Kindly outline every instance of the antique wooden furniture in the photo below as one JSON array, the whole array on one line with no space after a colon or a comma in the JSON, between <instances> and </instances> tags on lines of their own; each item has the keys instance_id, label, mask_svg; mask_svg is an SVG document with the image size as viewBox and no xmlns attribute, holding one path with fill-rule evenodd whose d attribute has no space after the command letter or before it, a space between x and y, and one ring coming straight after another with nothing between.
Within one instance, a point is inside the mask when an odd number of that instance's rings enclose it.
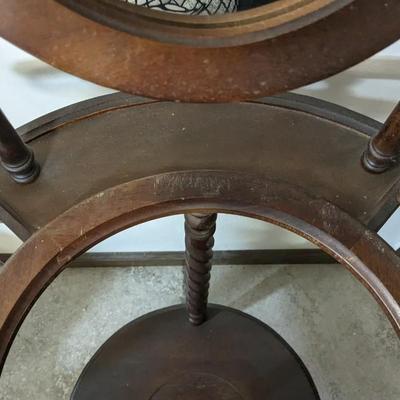
<instances>
[{"instance_id":1,"label":"antique wooden furniture","mask_svg":"<svg viewBox=\"0 0 400 400\"><path fill-rule=\"evenodd\" d=\"M385 125L337 106L303 96L286 94L253 101L247 99L273 94L331 75L366 57L400 37L400 5L399 1L359 0L281 0L262 7L222 16L192 17L162 14L113 0L14 0L1 0L0 33L9 40L59 68L101 84L162 100L152 100L119 93L76 104L38 119L17 130L24 144L2 114L0 128L0 157L13 179L26 185L16 184L4 170L0 175L1 219L26 242L0 271L0 366L4 363L13 340L26 314L48 284L75 258L101 240L128 227L167 215L185 213L187 313L183 307L162 310L130 323L106 342L81 375L71 399L185 398L234 399L318 399L318 392L300 359L277 334L258 321L235 310L207 304L213 242L217 213L223 212L252 217L282 226L310 240L352 272L368 289L386 313L396 332L400 334L400 261L393 250L376 233L398 205L400 184L398 163L400 109L396 108ZM168 98L199 103L167 102ZM17 167L24 166L22 178ZM231 103L211 103L239 100Z\"/></svg>"}]
</instances>

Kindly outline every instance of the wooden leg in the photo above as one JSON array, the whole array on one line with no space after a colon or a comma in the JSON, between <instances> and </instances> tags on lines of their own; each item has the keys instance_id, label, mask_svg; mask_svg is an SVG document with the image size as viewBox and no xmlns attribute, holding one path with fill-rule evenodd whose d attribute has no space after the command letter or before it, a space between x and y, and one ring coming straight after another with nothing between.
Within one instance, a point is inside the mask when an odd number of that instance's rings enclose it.
<instances>
[{"instance_id":1,"label":"wooden leg","mask_svg":"<svg viewBox=\"0 0 400 400\"><path fill-rule=\"evenodd\" d=\"M215 234L217 214L204 214L194 213L185 215L185 219L186 271L185 275L186 287L186 301L189 320L193 325L200 325L206 320L207 314L207 306L210 276L210 271L212 266L212 262L214 239L213 235Z\"/></svg>"},{"instance_id":2,"label":"wooden leg","mask_svg":"<svg viewBox=\"0 0 400 400\"><path fill-rule=\"evenodd\" d=\"M39 174L40 169L34 158L34 155L32 151L22 140L0 109L0 156L1 164L6 170L14 181L18 183L29 183L34 181Z\"/></svg>"},{"instance_id":3,"label":"wooden leg","mask_svg":"<svg viewBox=\"0 0 400 400\"><path fill-rule=\"evenodd\" d=\"M362 157L362 162L363 166L367 171L375 173L381 173L393 167L398 161L400 154L400 101L385 123L381 131L374 137L370 140L367 148Z\"/></svg>"}]
</instances>

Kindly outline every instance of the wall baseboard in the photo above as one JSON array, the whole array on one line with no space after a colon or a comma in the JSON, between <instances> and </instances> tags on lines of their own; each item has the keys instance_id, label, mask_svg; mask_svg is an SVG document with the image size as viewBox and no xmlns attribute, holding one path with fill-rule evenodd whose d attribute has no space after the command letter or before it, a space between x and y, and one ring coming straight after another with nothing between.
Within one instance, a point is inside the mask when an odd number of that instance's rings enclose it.
<instances>
[{"instance_id":1,"label":"wall baseboard","mask_svg":"<svg viewBox=\"0 0 400 400\"><path fill-rule=\"evenodd\" d=\"M318 249L275 249L271 250L240 250L214 251L213 265L265 265L308 264L333 264L338 262L330 256ZM97 268L114 267L179 266L184 265L185 256L184 252L177 252L107 252L85 253L70 263L68 267L79 268L86 268L90 267ZM0 254L0 261L4 262L12 255L11 254Z\"/></svg>"}]
</instances>

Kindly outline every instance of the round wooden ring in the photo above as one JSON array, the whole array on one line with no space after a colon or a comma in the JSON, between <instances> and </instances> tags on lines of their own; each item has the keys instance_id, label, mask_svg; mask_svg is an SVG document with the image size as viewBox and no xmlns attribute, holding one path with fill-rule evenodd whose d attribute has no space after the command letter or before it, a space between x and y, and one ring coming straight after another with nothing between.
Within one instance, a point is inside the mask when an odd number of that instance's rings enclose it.
<instances>
[{"instance_id":1,"label":"round wooden ring","mask_svg":"<svg viewBox=\"0 0 400 400\"><path fill-rule=\"evenodd\" d=\"M255 98L289 90L327 77L345 69L365 59L400 38L400 3L396 0L356 0L319 20L310 19L308 24L283 34L271 33L271 37L264 39L233 35L224 39L223 47L211 47L218 44L220 35L202 39L203 47L197 47L200 43L187 35L185 27L173 27L164 35L166 43L129 34L86 18L52 0L0 0L0 35L11 42L60 69L101 85L154 98L179 100L189 102L221 102Z\"/></svg>"},{"instance_id":2,"label":"round wooden ring","mask_svg":"<svg viewBox=\"0 0 400 400\"><path fill-rule=\"evenodd\" d=\"M375 234L332 204L322 199L314 198L299 188L261 176L231 171L216 171L198 170L167 173L136 180L105 190L78 204L48 224L30 238L5 265L0 273L0 368L4 364L7 354L19 327L32 306L41 293L72 259L103 239L130 226L163 216L196 211L207 212L225 212L252 217L279 225L303 236L337 259L367 287L386 313L397 333L400 334L400 261L393 251Z\"/></svg>"}]
</instances>

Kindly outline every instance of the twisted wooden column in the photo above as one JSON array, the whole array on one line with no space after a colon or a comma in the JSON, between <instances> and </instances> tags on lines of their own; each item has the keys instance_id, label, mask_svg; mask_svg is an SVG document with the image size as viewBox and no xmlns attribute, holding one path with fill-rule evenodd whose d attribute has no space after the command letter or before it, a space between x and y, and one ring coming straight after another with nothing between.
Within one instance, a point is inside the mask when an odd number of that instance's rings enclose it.
<instances>
[{"instance_id":1,"label":"twisted wooden column","mask_svg":"<svg viewBox=\"0 0 400 400\"><path fill-rule=\"evenodd\" d=\"M10 175L12 179L18 183L29 183L35 180L39 174L40 169L34 158L34 155L32 151L23 141L0 109L0 156L1 164Z\"/></svg>"},{"instance_id":2,"label":"twisted wooden column","mask_svg":"<svg viewBox=\"0 0 400 400\"><path fill-rule=\"evenodd\" d=\"M204 214L195 213L185 215L186 274L185 272L186 290L186 302L189 320L194 325L199 325L206 320L210 273L212 262L214 239L213 235L215 234L217 214Z\"/></svg>"},{"instance_id":3,"label":"twisted wooden column","mask_svg":"<svg viewBox=\"0 0 400 400\"><path fill-rule=\"evenodd\" d=\"M362 164L367 171L377 173L382 173L396 164L400 155L400 101L386 121L381 131L369 141L368 147L364 153L362 159Z\"/></svg>"}]
</instances>

